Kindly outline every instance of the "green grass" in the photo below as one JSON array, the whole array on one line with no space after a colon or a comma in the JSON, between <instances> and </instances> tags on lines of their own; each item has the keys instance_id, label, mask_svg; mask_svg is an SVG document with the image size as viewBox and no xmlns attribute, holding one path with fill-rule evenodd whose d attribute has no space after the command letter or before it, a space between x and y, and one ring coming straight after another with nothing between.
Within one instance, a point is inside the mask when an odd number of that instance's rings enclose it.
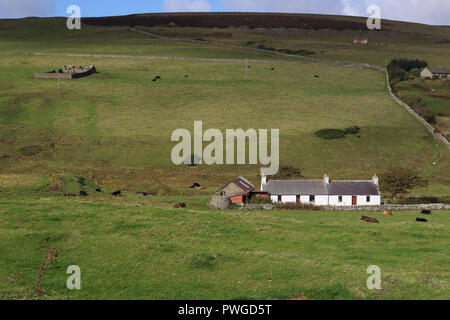
<instances>
[{"instance_id":1,"label":"green grass","mask_svg":"<svg viewBox=\"0 0 450 320\"><path fill-rule=\"evenodd\" d=\"M249 128L280 128L280 160L282 165L303 168L304 177L315 178L327 172L334 178L366 178L390 163L415 167L435 184L439 185L440 194L448 194L449 151L443 148L434 149L434 142L423 126L389 98L385 88L385 76L381 71L313 65L251 64L249 80L243 80L243 64L210 62L88 58L69 57L4 56L0 62L0 83L9 83L0 87L3 102L0 106L0 133L9 142L0 144L0 153L11 156L2 160L0 175L25 174L39 175L65 172L82 175L110 188L142 188L151 186L163 190L191 185L194 180L209 187L218 187L233 176L244 175L255 181L260 166L228 166L225 170L216 166L199 166L195 168L176 167L171 163L170 154L174 143L170 142L171 132L178 128L186 128L192 132L194 120L202 120L204 129ZM58 98L56 81L33 79L33 72L56 68L64 64L95 64L100 73L84 79L61 82L61 94ZM360 137L349 135L345 139L324 140L313 135L317 130L329 128L346 128L354 125L361 128ZM23 156L20 152L22 147L38 145L44 150L35 156ZM154 75L162 75L162 81L152 82Z\"/></svg>"},{"instance_id":2,"label":"green grass","mask_svg":"<svg viewBox=\"0 0 450 320\"><path fill-rule=\"evenodd\" d=\"M269 128L280 129L281 166L300 169L305 178L319 178L326 172L334 179L366 179L388 166L402 166L415 169L431 182L427 187L413 190L412 195L446 196L450 194L450 151L435 141L422 125L388 97L385 74L376 70L307 64L286 64L287 60L301 60L268 54L179 41L154 39L125 29L84 26L81 32L67 32L64 19L26 19L22 20L0 20L0 51L88 53L241 59L245 58L280 59L278 63L251 63L248 80L244 79L244 63L20 55L0 55L0 298L31 298L41 261L48 245L59 249L58 262L45 272L42 288L48 293L44 298L242 299L285 299L303 296L314 299L444 299L449 297L448 225L449 211L435 212L427 224L415 224L416 212L399 212L389 218L373 212L381 222L378 226L359 221L359 212L213 211L206 208L207 202L219 186L241 174L257 184L260 166L174 166L171 161L171 132L179 127L192 131L194 120L202 120L204 129ZM448 45L434 42L447 36L446 29L422 26L421 30L428 40L412 42L406 29L395 47L360 48L338 43L355 37L352 33L321 30L296 31L292 34L243 29L225 30L234 34L222 42L244 46L249 40L279 49L312 50L317 57L384 64L384 56L392 54L421 59L440 65L448 63ZM34 80L33 73L51 70L67 64L96 66L99 73L84 79L62 81L59 97L56 80ZM345 129L353 126L361 128L359 135L348 134L344 139L325 140L315 136L315 132L328 128ZM382 292L366 290L366 269L373 263L382 268ZM66 290L66 267L72 264L80 265L82 272L82 291ZM65 189L49 194L48 187L56 178L65 183ZM89 190L89 198L62 197L63 192L77 193L82 189ZM124 191L125 197L115 198L107 193L120 189ZM179 210L171 208L176 202L185 202L188 208ZM189 189L193 182L201 183L205 190ZM78 175L90 179L86 187L79 183ZM171 32L190 33L191 29L171 28ZM146 191L155 195L145 198L134 191ZM94 183L109 192L96 193ZM156 75L161 75L162 81L151 82Z\"/></svg>"},{"instance_id":3,"label":"green grass","mask_svg":"<svg viewBox=\"0 0 450 320\"><path fill-rule=\"evenodd\" d=\"M450 298L449 239L448 227L450 216L448 211L435 211L426 224L415 223L418 212L397 212L390 218L379 213L349 212L292 211L214 211L205 209L206 197L177 197L188 204L187 209L172 209L171 204L177 199L148 198L143 206L69 201L50 195L37 197L10 195L0 198L0 298L6 299L35 298L32 293L46 247L55 246L58 250L57 262L43 274L42 290L47 294L37 298L54 299L286 299L304 296L310 299L446 299ZM66 290L66 267L77 264L81 269L81 290ZM381 269L382 291L372 291L366 287L368 265L378 265ZM380 224L368 224L358 220L361 214L376 216ZM117 201L104 196L107 201Z\"/></svg>"}]
</instances>

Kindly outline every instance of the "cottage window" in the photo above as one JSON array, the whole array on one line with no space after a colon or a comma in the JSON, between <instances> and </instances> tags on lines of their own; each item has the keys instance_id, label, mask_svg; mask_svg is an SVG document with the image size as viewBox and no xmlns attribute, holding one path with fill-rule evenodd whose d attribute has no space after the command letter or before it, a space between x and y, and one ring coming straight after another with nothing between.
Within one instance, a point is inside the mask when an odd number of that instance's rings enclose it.
<instances>
[{"instance_id":1,"label":"cottage window","mask_svg":"<svg viewBox=\"0 0 450 320\"><path fill-rule=\"evenodd\" d=\"M371 198L370 200L370 196L366 196L366 202L370 202Z\"/></svg>"},{"instance_id":2,"label":"cottage window","mask_svg":"<svg viewBox=\"0 0 450 320\"><path fill-rule=\"evenodd\" d=\"M314 195L310 195L310 197L309 201L311 202L315 202L315 196Z\"/></svg>"},{"instance_id":3,"label":"cottage window","mask_svg":"<svg viewBox=\"0 0 450 320\"><path fill-rule=\"evenodd\" d=\"M338 196L338 202L342 202L343 200L343 196Z\"/></svg>"}]
</instances>

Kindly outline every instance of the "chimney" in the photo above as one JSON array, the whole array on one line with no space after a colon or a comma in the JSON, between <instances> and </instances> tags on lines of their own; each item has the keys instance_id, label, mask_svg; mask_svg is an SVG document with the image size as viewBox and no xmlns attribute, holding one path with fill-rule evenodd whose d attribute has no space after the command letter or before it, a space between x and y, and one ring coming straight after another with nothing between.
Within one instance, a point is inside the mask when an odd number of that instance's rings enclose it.
<instances>
[{"instance_id":1,"label":"chimney","mask_svg":"<svg viewBox=\"0 0 450 320\"><path fill-rule=\"evenodd\" d=\"M375 173L372 178L373 183L378 186L379 182L379 179L377 175Z\"/></svg>"},{"instance_id":2,"label":"chimney","mask_svg":"<svg viewBox=\"0 0 450 320\"><path fill-rule=\"evenodd\" d=\"M263 174L262 173L261 180L261 191L264 191L264 186L267 182L267 176Z\"/></svg>"},{"instance_id":3,"label":"chimney","mask_svg":"<svg viewBox=\"0 0 450 320\"><path fill-rule=\"evenodd\" d=\"M330 181L329 177L327 173L325 173L323 177L323 178L325 184L329 184L330 182Z\"/></svg>"}]
</instances>

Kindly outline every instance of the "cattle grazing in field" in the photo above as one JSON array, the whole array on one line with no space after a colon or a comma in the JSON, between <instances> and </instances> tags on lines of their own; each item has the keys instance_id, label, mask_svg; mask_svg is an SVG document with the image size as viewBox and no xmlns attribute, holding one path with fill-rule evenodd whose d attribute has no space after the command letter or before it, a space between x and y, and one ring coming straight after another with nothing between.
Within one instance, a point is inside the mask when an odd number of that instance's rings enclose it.
<instances>
[{"instance_id":1,"label":"cattle grazing in field","mask_svg":"<svg viewBox=\"0 0 450 320\"><path fill-rule=\"evenodd\" d=\"M88 196L88 193L85 191L81 190L79 193L80 196Z\"/></svg>"},{"instance_id":2,"label":"cattle grazing in field","mask_svg":"<svg viewBox=\"0 0 450 320\"><path fill-rule=\"evenodd\" d=\"M360 219L361 220L362 220L369 223L379 223L379 221L377 219L365 216L361 216Z\"/></svg>"},{"instance_id":3,"label":"cattle grazing in field","mask_svg":"<svg viewBox=\"0 0 450 320\"><path fill-rule=\"evenodd\" d=\"M156 82L156 81L161 79L161 76L157 76L151 81L155 82Z\"/></svg>"},{"instance_id":4,"label":"cattle grazing in field","mask_svg":"<svg viewBox=\"0 0 450 320\"><path fill-rule=\"evenodd\" d=\"M314 75L315 78L319 78L319 75Z\"/></svg>"},{"instance_id":5,"label":"cattle grazing in field","mask_svg":"<svg viewBox=\"0 0 450 320\"><path fill-rule=\"evenodd\" d=\"M393 214L393 212L391 211L384 211L383 214L385 215L392 216Z\"/></svg>"},{"instance_id":6,"label":"cattle grazing in field","mask_svg":"<svg viewBox=\"0 0 450 320\"><path fill-rule=\"evenodd\" d=\"M175 208L185 208L186 206L186 204L184 203L178 203L173 206Z\"/></svg>"},{"instance_id":7,"label":"cattle grazing in field","mask_svg":"<svg viewBox=\"0 0 450 320\"><path fill-rule=\"evenodd\" d=\"M192 189L201 187L199 183L194 182L192 186L190 188Z\"/></svg>"},{"instance_id":8,"label":"cattle grazing in field","mask_svg":"<svg viewBox=\"0 0 450 320\"><path fill-rule=\"evenodd\" d=\"M113 192L112 195L115 196L121 196L122 194L121 195L121 190L120 190Z\"/></svg>"},{"instance_id":9,"label":"cattle grazing in field","mask_svg":"<svg viewBox=\"0 0 450 320\"><path fill-rule=\"evenodd\" d=\"M185 76L184 74L184 78L188 78L190 76L186 74Z\"/></svg>"},{"instance_id":10,"label":"cattle grazing in field","mask_svg":"<svg viewBox=\"0 0 450 320\"><path fill-rule=\"evenodd\" d=\"M426 219L420 218L416 218L416 222L428 222Z\"/></svg>"},{"instance_id":11,"label":"cattle grazing in field","mask_svg":"<svg viewBox=\"0 0 450 320\"><path fill-rule=\"evenodd\" d=\"M421 212L422 214L431 215L431 213L432 215L431 210L422 210Z\"/></svg>"},{"instance_id":12,"label":"cattle grazing in field","mask_svg":"<svg viewBox=\"0 0 450 320\"><path fill-rule=\"evenodd\" d=\"M101 192L103 191L99 188L96 188L96 192Z\"/></svg>"}]
</instances>

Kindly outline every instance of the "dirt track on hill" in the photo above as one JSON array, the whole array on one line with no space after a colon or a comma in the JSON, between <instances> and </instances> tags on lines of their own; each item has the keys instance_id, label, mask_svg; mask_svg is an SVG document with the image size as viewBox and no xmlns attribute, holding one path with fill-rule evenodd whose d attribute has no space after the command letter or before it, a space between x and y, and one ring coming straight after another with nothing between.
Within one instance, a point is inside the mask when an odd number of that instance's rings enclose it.
<instances>
[{"instance_id":1,"label":"dirt track on hill","mask_svg":"<svg viewBox=\"0 0 450 320\"><path fill-rule=\"evenodd\" d=\"M103 54L88 54L66 53L36 52L29 52L9 51L7 52L0 52L0 55L23 55L46 56L56 56L79 57L117 58L128 59L140 59L163 60L190 61L217 62L234 62L245 63L247 59L214 58L205 58L183 57L159 56L147 56L125 55ZM362 68L369 68L384 71L384 68L367 64L337 62L298 61L273 60L257 59L248 59L249 63L262 63L285 64L311 64L333 66L338 66Z\"/></svg>"},{"instance_id":2,"label":"dirt track on hill","mask_svg":"<svg viewBox=\"0 0 450 320\"><path fill-rule=\"evenodd\" d=\"M251 48L239 46L229 45L217 42L206 41L192 40L180 38L167 37L134 28L132 28L129 30L150 36L159 39L178 41L190 42L205 45L212 45L226 48L235 49L265 53L281 56L289 57L294 58L305 60L305 62L283 61L284 63L288 62L293 63L308 63L325 65L338 66L352 67L361 68L369 68L385 72L386 68L379 66L370 64L339 61L335 61L331 60L316 58L306 57L299 55L295 55L255 48ZM259 62L263 61L255 60L249 60L249 62Z\"/></svg>"}]
</instances>

